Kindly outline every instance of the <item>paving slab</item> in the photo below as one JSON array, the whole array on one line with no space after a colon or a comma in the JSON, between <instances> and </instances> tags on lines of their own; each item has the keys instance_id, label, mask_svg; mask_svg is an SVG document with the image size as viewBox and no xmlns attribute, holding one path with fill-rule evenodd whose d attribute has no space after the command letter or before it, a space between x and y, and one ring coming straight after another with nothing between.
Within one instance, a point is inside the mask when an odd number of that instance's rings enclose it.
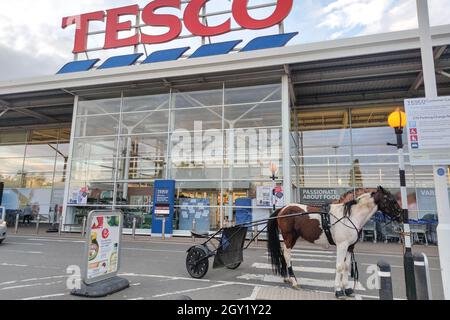
<instances>
[{"instance_id":1,"label":"paving slab","mask_svg":"<svg viewBox=\"0 0 450 320\"><path fill-rule=\"evenodd\" d=\"M256 300L280 300L284 301L291 300L315 300L313 301L322 300L336 300L334 293L329 293L317 291L303 290L295 290L288 288L277 288L261 287L258 291L256 296Z\"/></svg>"}]
</instances>

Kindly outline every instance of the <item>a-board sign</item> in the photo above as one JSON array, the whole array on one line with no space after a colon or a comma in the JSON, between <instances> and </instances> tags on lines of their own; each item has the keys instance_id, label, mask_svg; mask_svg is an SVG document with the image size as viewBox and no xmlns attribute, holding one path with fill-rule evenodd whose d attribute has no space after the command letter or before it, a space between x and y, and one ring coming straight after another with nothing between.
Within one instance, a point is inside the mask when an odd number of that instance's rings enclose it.
<instances>
[{"instance_id":1,"label":"a-board sign","mask_svg":"<svg viewBox=\"0 0 450 320\"><path fill-rule=\"evenodd\" d=\"M117 210L104 210L100 211L90 211L87 222L87 229L85 253L84 257L85 261L83 279L86 284L90 284L105 280L116 276L119 270L120 264L120 256L123 216L122 212Z\"/></svg>"},{"instance_id":2,"label":"a-board sign","mask_svg":"<svg viewBox=\"0 0 450 320\"><path fill-rule=\"evenodd\" d=\"M450 97L440 97L435 99L430 99L422 98L405 100L405 108L407 116L407 131L410 157L410 161L413 166L426 165L450 165Z\"/></svg>"}]
</instances>

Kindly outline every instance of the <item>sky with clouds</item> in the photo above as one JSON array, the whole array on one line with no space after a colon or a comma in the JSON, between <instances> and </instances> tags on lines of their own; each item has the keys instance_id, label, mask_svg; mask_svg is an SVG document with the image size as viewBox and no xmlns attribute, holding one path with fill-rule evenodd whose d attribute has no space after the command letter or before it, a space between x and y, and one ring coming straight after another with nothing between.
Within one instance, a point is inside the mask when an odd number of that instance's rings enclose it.
<instances>
[{"instance_id":1,"label":"sky with clouds","mask_svg":"<svg viewBox=\"0 0 450 320\"><path fill-rule=\"evenodd\" d=\"M72 51L75 28L61 29L61 17L128 5L139 4L142 8L151 0L102 0L80 1L42 0L20 0L10 1L2 0L0 4L0 81L55 74L63 64L73 59ZM301 33L290 44L297 44L329 40L377 33L417 28L416 0L294 0L294 7L286 22L286 32L297 31ZM449 23L450 0L429 0L431 21L432 25L441 25ZM239 32L219 37L212 41L219 41L225 39L242 39L247 40L258 35L275 33L278 29L267 30L247 33ZM200 45L198 38L189 40L180 40L161 46L147 46L148 51L189 44L194 48ZM222 0L209 0L208 11L213 12L230 8L230 1ZM131 53L133 49L120 49L113 52L90 53L89 57L103 58L124 53ZM91 37L88 47L99 47L103 40L103 35ZM263 18L271 14L271 9L261 9L253 12L254 18ZM222 23L226 17L222 16L209 20L210 25ZM249 0L250 5L271 2L273 0ZM105 27L100 23L92 23L92 31ZM170 9L159 12L178 14L176 10ZM148 30L146 32L158 33L164 30Z\"/></svg>"}]
</instances>

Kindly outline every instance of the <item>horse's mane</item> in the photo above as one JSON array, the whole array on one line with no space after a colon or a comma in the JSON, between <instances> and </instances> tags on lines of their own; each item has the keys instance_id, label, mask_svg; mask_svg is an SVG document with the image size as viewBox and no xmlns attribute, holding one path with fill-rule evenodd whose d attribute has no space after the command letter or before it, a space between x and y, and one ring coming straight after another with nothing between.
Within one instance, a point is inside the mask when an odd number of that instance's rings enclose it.
<instances>
[{"instance_id":1,"label":"horse's mane","mask_svg":"<svg viewBox=\"0 0 450 320\"><path fill-rule=\"evenodd\" d=\"M357 197L359 198L351 200L343 204L344 209L343 211L343 215L346 217L351 215L351 210L354 205L358 204L358 201L364 197L362 196L369 195L369 193L364 193L361 195Z\"/></svg>"},{"instance_id":2,"label":"horse's mane","mask_svg":"<svg viewBox=\"0 0 450 320\"><path fill-rule=\"evenodd\" d=\"M348 202L350 202L354 199L357 198L362 195L368 193L375 191L374 189L362 188L358 188L354 190L353 189L348 191L341 196L339 200L336 201L332 204L340 204Z\"/></svg>"},{"instance_id":3,"label":"horse's mane","mask_svg":"<svg viewBox=\"0 0 450 320\"><path fill-rule=\"evenodd\" d=\"M350 217L351 215L351 208L358 203L357 202L356 200L352 200L343 204L344 207L343 214L346 218L347 216Z\"/></svg>"}]
</instances>

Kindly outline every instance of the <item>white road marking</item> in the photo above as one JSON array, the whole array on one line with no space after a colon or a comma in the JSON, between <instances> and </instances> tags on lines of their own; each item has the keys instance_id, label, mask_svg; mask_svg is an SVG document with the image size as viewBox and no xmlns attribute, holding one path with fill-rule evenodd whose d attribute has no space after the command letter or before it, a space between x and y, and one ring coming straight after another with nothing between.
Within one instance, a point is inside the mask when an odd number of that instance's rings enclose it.
<instances>
[{"instance_id":1,"label":"white road marking","mask_svg":"<svg viewBox=\"0 0 450 320\"><path fill-rule=\"evenodd\" d=\"M332 274L334 275L337 271L333 268L328 268L308 267L302 267L304 266L298 267L294 266L293 269L295 271L311 273ZM267 269L272 270L272 266L270 264L264 263L255 263L251 266L254 268L261 269Z\"/></svg>"},{"instance_id":2,"label":"white road marking","mask_svg":"<svg viewBox=\"0 0 450 320\"><path fill-rule=\"evenodd\" d=\"M290 255L293 257L302 257L319 258L336 258L336 256L334 255L327 255L309 254L304 254L294 253Z\"/></svg>"},{"instance_id":3,"label":"white road marking","mask_svg":"<svg viewBox=\"0 0 450 320\"><path fill-rule=\"evenodd\" d=\"M309 259L295 258L291 258L291 261L302 262L319 262L330 263L334 263L336 262L335 258L334 260L326 259ZM268 256L262 256L262 258L268 258Z\"/></svg>"},{"instance_id":4,"label":"white road marking","mask_svg":"<svg viewBox=\"0 0 450 320\"><path fill-rule=\"evenodd\" d=\"M4 249L1 251L12 252L16 253L33 254L42 254L42 252L36 251L32 251L18 250L14 250Z\"/></svg>"},{"instance_id":5,"label":"white road marking","mask_svg":"<svg viewBox=\"0 0 450 320\"><path fill-rule=\"evenodd\" d=\"M21 280L17 280L0 283L0 286L13 284L23 282L27 282L38 281L56 279L68 277L67 275L62 275L64 276L52 276L40 278L34 278Z\"/></svg>"},{"instance_id":6,"label":"white road marking","mask_svg":"<svg viewBox=\"0 0 450 320\"><path fill-rule=\"evenodd\" d=\"M63 281L55 281L57 282L43 283L37 283L26 285L21 285L6 287L0 289L0 291L9 290L20 289L29 287L42 286L48 286L63 283Z\"/></svg>"},{"instance_id":7,"label":"white road marking","mask_svg":"<svg viewBox=\"0 0 450 320\"><path fill-rule=\"evenodd\" d=\"M314 250L296 249L292 249L292 252L295 253L307 253L329 255L336 255L336 251L322 250Z\"/></svg>"},{"instance_id":8,"label":"white road marking","mask_svg":"<svg viewBox=\"0 0 450 320\"><path fill-rule=\"evenodd\" d=\"M291 258L291 261L298 262L317 262L332 263L336 263L336 260L332 260L310 259L303 259L295 258Z\"/></svg>"},{"instance_id":9,"label":"white road marking","mask_svg":"<svg viewBox=\"0 0 450 320\"><path fill-rule=\"evenodd\" d=\"M80 240L62 239L57 239L39 238L30 238L25 240L34 241L52 242L60 242L77 243L85 243L85 241L84 240Z\"/></svg>"},{"instance_id":10,"label":"white road marking","mask_svg":"<svg viewBox=\"0 0 450 320\"><path fill-rule=\"evenodd\" d=\"M199 291L212 289L220 287L228 286L232 284L233 283L219 283L221 284L212 285L212 286L196 288L178 291L162 294L151 296L154 298L164 297L173 295L177 295L186 293L195 292Z\"/></svg>"},{"instance_id":11,"label":"white road marking","mask_svg":"<svg viewBox=\"0 0 450 320\"><path fill-rule=\"evenodd\" d=\"M28 267L28 265L17 264L1 263L0 266L4 266L17 267Z\"/></svg>"},{"instance_id":12,"label":"white road marking","mask_svg":"<svg viewBox=\"0 0 450 320\"><path fill-rule=\"evenodd\" d=\"M186 251L172 250L153 249L141 248L132 248L124 247L121 249L125 250L134 251L153 252L157 252L174 253L186 253Z\"/></svg>"},{"instance_id":13,"label":"white road marking","mask_svg":"<svg viewBox=\"0 0 450 320\"><path fill-rule=\"evenodd\" d=\"M48 269L59 270L63 268L61 268L49 266L41 266L25 265L17 264L1 263L0 266L7 267L13 267L18 268L16 267L27 268L45 269Z\"/></svg>"},{"instance_id":14,"label":"white road marking","mask_svg":"<svg viewBox=\"0 0 450 320\"><path fill-rule=\"evenodd\" d=\"M300 277L297 279L301 286L307 286L314 287L327 288L334 289L334 280L311 279L307 278ZM265 282L274 283L283 283L282 277L272 275L252 274L246 274L241 276L237 277L238 279L249 280L253 280L253 281L257 280ZM359 281L356 285L355 289L362 291L367 291L366 290ZM349 280L350 285L353 286L354 282Z\"/></svg>"},{"instance_id":15,"label":"white road marking","mask_svg":"<svg viewBox=\"0 0 450 320\"><path fill-rule=\"evenodd\" d=\"M211 280L205 279L197 279L184 277L168 276L161 275L145 274L124 273L123 273L122 273L118 275L126 277L134 277L153 278L165 279L174 280L183 280L188 281L207 282L211 282Z\"/></svg>"},{"instance_id":16,"label":"white road marking","mask_svg":"<svg viewBox=\"0 0 450 320\"><path fill-rule=\"evenodd\" d=\"M262 287L255 287L252 292L251 296L248 296L250 297L239 299L242 300L249 300L253 301L257 299L256 298L261 288Z\"/></svg>"},{"instance_id":17,"label":"white road marking","mask_svg":"<svg viewBox=\"0 0 450 320\"><path fill-rule=\"evenodd\" d=\"M40 243L33 243L27 242L29 243L17 242L7 242L8 245L19 245L36 246L44 246L44 244Z\"/></svg>"},{"instance_id":18,"label":"white road marking","mask_svg":"<svg viewBox=\"0 0 450 320\"><path fill-rule=\"evenodd\" d=\"M65 295L65 293L61 293L57 294L54 294L39 296L32 297L20 299L23 300L36 300L49 298L56 297L60 297Z\"/></svg>"},{"instance_id":19,"label":"white road marking","mask_svg":"<svg viewBox=\"0 0 450 320\"><path fill-rule=\"evenodd\" d=\"M141 297L137 297L139 298L133 298L127 299L130 301L136 301L145 300L145 298Z\"/></svg>"},{"instance_id":20,"label":"white road marking","mask_svg":"<svg viewBox=\"0 0 450 320\"><path fill-rule=\"evenodd\" d=\"M405 267L401 265L390 265L391 268L398 268L402 269ZM361 265L366 266L373 266L377 264L375 263L371 264L367 263L361 263ZM437 268L429 268L430 271L441 271L441 269Z\"/></svg>"}]
</instances>

